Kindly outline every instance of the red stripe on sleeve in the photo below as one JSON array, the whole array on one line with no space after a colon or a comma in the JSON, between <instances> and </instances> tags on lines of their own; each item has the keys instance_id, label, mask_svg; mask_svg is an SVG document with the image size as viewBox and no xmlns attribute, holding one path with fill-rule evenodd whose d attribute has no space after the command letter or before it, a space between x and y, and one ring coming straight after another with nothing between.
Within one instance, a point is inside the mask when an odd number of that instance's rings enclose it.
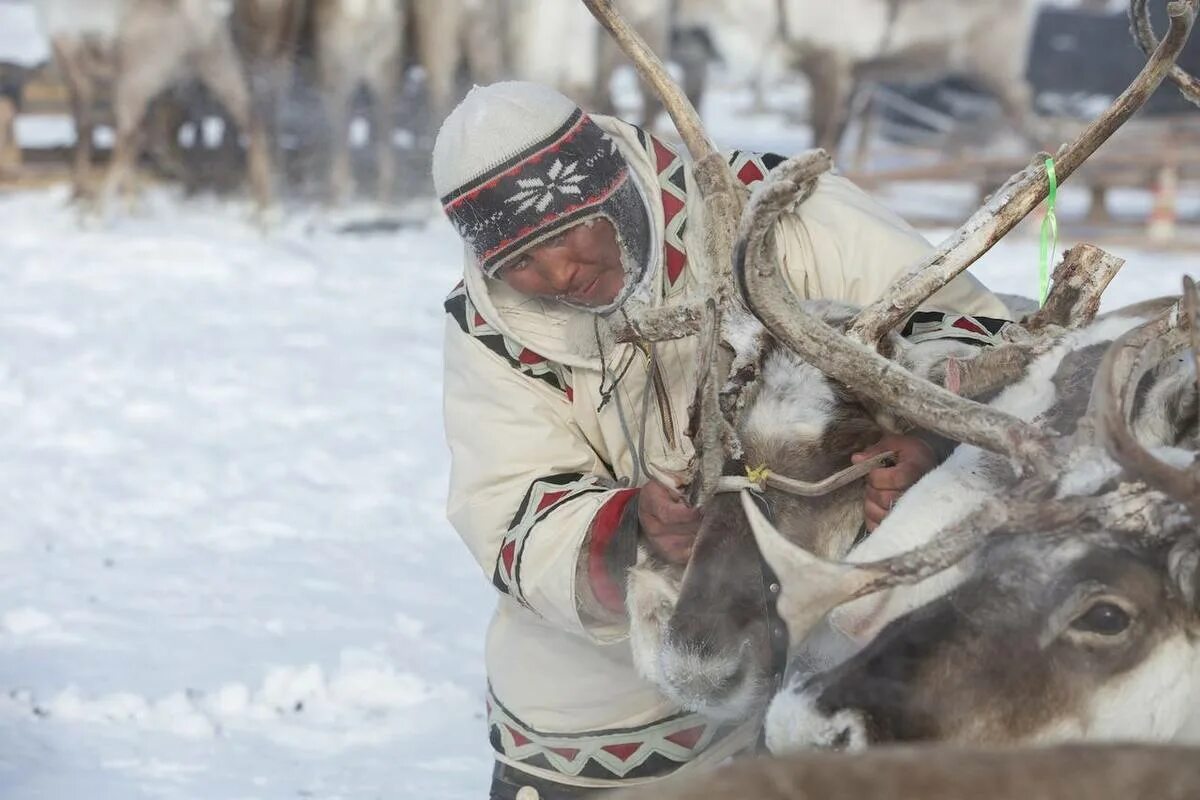
<instances>
[{"instance_id":1,"label":"red stripe on sleeve","mask_svg":"<svg viewBox=\"0 0 1200 800\"><path fill-rule=\"evenodd\" d=\"M617 492L601 506L594 519L590 535L588 573L589 584L595 598L608 610L619 613L625 609L623 592L615 577L608 573L604 556L606 551L616 533L626 505L639 490L635 489L625 489Z\"/></svg>"}]
</instances>

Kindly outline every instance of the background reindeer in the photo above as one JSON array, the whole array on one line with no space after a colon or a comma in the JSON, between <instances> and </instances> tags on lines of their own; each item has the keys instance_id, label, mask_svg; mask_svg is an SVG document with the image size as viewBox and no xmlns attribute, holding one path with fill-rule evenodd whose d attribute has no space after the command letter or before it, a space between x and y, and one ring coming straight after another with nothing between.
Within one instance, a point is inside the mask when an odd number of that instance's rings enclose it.
<instances>
[{"instance_id":1,"label":"background reindeer","mask_svg":"<svg viewBox=\"0 0 1200 800\"><path fill-rule=\"evenodd\" d=\"M516 77L553 86L574 99L584 107L605 114L616 113L616 104L610 89L614 73L624 60L619 47L599 28L583 6L577 3L562 3L555 0L508 0L508 47L511 73ZM665 54L671 51L673 25L676 18L672 0L617 0L616 7L626 21L655 52ZM684 48L680 66L693 103L699 101L706 66L694 50L690 53ZM662 109L657 94L641 84L642 106L639 125L651 128ZM560 47L563 41L573 42L570 48Z\"/></svg>"},{"instance_id":2,"label":"background reindeer","mask_svg":"<svg viewBox=\"0 0 1200 800\"><path fill-rule=\"evenodd\" d=\"M280 148L281 113L289 91L295 71L300 34L310 0L235 0L231 23L233 40L241 59L250 87L253 114L265 125L267 138L272 145L273 159L277 169L281 161Z\"/></svg>"},{"instance_id":3,"label":"background reindeer","mask_svg":"<svg viewBox=\"0 0 1200 800\"><path fill-rule=\"evenodd\" d=\"M27 69L17 65L0 62L0 178L17 174L21 165L21 152L16 140L15 124L22 93L22 89L28 73Z\"/></svg>"},{"instance_id":4,"label":"background reindeer","mask_svg":"<svg viewBox=\"0 0 1200 800\"><path fill-rule=\"evenodd\" d=\"M91 192L90 172L97 96L111 86L116 71L116 45L119 26L133 0L101 0L83 5L62 0L38 0L38 10L42 27L48 37L68 91L76 134L72 173L74 188L77 197Z\"/></svg>"},{"instance_id":5,"label":"background reindeer","mask_svg":"<svg viewBox=\"0 0 1200 800\"><path fill-rule=\"evenodd\" d=\"M859 83L882 76L916 78L951 74L972 77L984 88L994 93L1017 130L1036 140L1031 112L1031 91L1024 75L1037 4L1031 0L1002 4L948 0L878 0L853 6L810 0L786 0L748 13L742 6L714 0L680 0L680 27L697 27L707 32L725 61L732 64L761 64L765 54L778 53L778 58L802 71L811 85L810 114L814 145L835 153L848 120L851 97Z\"/></svg>"},{"instance_id":6,"label":"background reindeer","mask_svg":"<svg viewBox=\"0 0 1200 800\"><path fill-rule=\"evenodd\" d=\"M216 0L107 0L83 5L62 0L39 0L39 11L69 88L77 131L74 178L77 194L88 194L95 103L106 82L111 80L116 133L112 162L106 182L105 195L121 191L132 192L136 162L142 146L142 123L150 103L162 90L188 79L200 80L224 107L238 128L248 134L249 179L260 208L267 204L271 195L269 161L265 127L252 113L249 90L227 23L228 6Z\"/></svg>"},{"instance_id":7,"label":"background reindeer","mask_svg":"<svg viewBox=\"0 0 1200 800\"><path fill-rule=\"evenodd\" d=\"M375 192L381 203L391 197L395 176L395 158L391 138L391 123L393 119L405 38L406 0L372 0L362 3L348 3L337 0L314 0L315 48L325 109L331 130L332 152L329 175L329 195L334 202L344 201L350 194L353 184L348 138L351 104L355 91L362 85L369 91L372 103L371 138L377 172Z\"/></svg>"},{"instance_id":8,"label":"background reindeer","mask_svg":"<svg viewBox=\"0 0 1200 800\"><path fill-rule=\"evenodd\" d=\"M420 127L435 129L464 93L461 86L462 72L473 82L487 84L502 79L506 73L504 41L499 34L505 27L505 3L492 0L411 0L409 32L415 48L416 59L424 71L427 97L427 120L422 120Z\"/></svg>"}]
</instances>

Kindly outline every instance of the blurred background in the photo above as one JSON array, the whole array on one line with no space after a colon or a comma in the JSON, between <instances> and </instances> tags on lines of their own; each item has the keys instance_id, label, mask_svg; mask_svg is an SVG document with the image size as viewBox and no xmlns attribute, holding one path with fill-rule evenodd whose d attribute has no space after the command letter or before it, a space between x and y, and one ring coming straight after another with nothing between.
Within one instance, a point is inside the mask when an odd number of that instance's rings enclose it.
<instances>
[{"instance_id":1,"label":"blurred background","mask_svg":"<svg viewBox=\"0 0 1200 800\"><path fill-rule=\"evenodd\" d=\"M187 193L251 191L262 206L314 203L334 208L367 199L395 210L432 192L426 163L438 123L471 85L512 77L552 84L593 112L612 113L670 135L670 123L581 4L562 0L489 0L322 2L315 0L0 0L0 188L40 186L68 180L90 209L137 180L180 185ZM936 0L863 0L830 9L812 0L622 0L617 5L668 62L721 143L788 154L818 144L836 153L841 170L882 194L914 198L913 184L938 184L941 198L957 188L964 204L896 201L917 223L953 220L1041 149L1054 150L1123 89L1143 63L1120 2L1023 0L966 7ZM1071 183L1067 208L1084 222L1165 242L1195 213L1196 125L1187 103L1167 86ZM140 169L104 170L115 153ZM1186 49L1182 66L1200 66L1200 48Z\"/></svg>"},{"instance_id":2,"label":"blurred background","mask_svg":"<svg viewBox=\"0 0 1200 800\"><path fill-rule=\"evenodd\" d=\"M434 199L427 160L439 122L471 85L511 77L551 83L591 110L613 112L671 138L671 123L640 90L637 78L576 0L0 0L0 560L0 798L480 798L490 775L481 651L492 589L443 517L448 458L441 436L441 301L461 277L461 246ZM838 166L937 241L955 229L1007 176L1074 135L1126 86L1143 62L1119 4L1022 0L617 0L677 75L721 147L792 154L820 143L836 153ZM1129 260L1105 296L1109 307L1178 291L1180 275L1196 269L1200 116L1167 86L1058 193L1059 248L1090 240ZM995 290L1031 296L1038 290L1038 213L971 268ZM1200 43L1189 43L1183 64L1200 69Z\"/></svg>"}]
</instances>

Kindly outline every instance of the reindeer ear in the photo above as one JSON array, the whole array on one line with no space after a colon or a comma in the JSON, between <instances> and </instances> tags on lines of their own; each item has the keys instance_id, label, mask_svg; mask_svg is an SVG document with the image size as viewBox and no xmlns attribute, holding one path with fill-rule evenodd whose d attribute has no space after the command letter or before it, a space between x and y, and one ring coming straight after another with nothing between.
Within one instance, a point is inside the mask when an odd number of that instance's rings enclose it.
<instances>
[{"instance_id":1,"label":"reindeer ear","mask_svg":"<svg viewBox=\"0 0 1200 800\"><path fill-rule=\"evenodd\" d=\"M1150 446L1176 446L1194 440L1200 428L1195 361L1186 350L1180 355L1167 359L1144 377L1140 387L1131 426L1138 440Z\"/></svg>"},{"instance_id":2,"label":"reindeer ear","mask_svg":"<svg viewBox=\"0 0 1200 800\"><path fill-rule=\"evenodd\" d=\"M1200 611L1200 558L1200 536L1189 534L1180 539L1171 549L1168 555L1168 569L1172 583L1180 593L1189 608Z\"/></svg>"},{"instance_id":3,"label":"reindeer ear","mask_svg":"<svg viewBox=\"0 0 1200 800\"><path fill-rule=\"evenodd\" d=\"M761 553L775 574L779 583L777 610L788 629L790 641L799 642L827 612L851 599L877 576L853 565L823 560L784 538L763 514L749 492L744 490L741 494L742 505Z\"/></svg>"}]
</instances>

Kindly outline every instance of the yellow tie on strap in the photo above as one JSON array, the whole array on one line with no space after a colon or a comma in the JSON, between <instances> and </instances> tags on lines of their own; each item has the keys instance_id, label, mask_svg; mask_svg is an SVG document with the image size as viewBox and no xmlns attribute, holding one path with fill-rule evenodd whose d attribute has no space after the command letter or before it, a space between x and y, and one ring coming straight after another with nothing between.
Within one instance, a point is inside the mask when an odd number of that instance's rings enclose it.
<instances>
[{"instance_id":1,"label":"yellow tie on strap","mask_svg":"<svg viewBox=\"0 0 1200 800\"><path fill-rule=\"evenodd\" d=\"M746 467L746 476L747 480L761 487L765 486L766 481L771 472L765 464L761 464L754 468Z\"/></svg>"}]
</instances>

